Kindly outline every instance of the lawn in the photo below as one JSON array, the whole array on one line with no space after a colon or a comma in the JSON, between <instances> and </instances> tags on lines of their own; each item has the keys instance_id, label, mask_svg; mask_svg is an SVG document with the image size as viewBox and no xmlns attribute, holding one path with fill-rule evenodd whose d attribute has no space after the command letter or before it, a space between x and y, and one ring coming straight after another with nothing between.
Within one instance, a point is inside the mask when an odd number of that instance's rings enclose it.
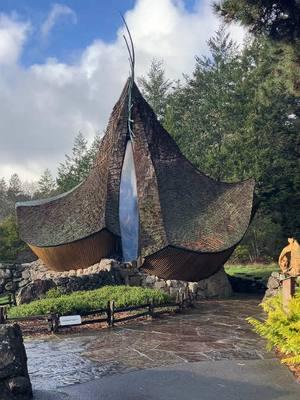
<instances>
[{"instance_id":1,"label":"lawn","mask_svg":"<svg viewBox=\"0 0 300 400\"><path fill-rule=\"evenodd\" d=\"M279 271L279 268L277 264L273 263L274 264L263 265L265 264L259 264L237 265L225 265L225 270L228 275L238 277L251 279L260 280L266 283L269 277L273 271Z\"/></svg>"},{"instance_id":2,"label":"lawn","mask_svg":"<svg viewBox=\"0 0 300 400\"><path fill-rule=\"evenodd\" d=\"M169 302L171 299L169 295L161 291L147 288L123 286L106 286L99 289L88 291L79 291L66 295L62 295L58 292L54 290L50 290L44 299L34 301L28 304L23 304L18 306L12 307L8 310L8 317L25 317L37 315L47 315L51 313L55 313L63 315L78 313L85 311L91 311L106 307L108 302L114 300L117 307L136 305L141 305L147 303L152 299L155 304L161 304Z\"/></svg>"}]
</instances>

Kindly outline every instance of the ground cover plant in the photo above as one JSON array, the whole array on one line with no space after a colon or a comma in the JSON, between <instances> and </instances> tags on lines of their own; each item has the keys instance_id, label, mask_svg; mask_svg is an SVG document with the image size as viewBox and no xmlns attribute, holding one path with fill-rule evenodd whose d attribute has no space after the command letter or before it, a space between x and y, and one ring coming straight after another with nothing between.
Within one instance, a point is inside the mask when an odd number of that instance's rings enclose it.
<instances>
[{"instance_id":1,"label":"ground cover plant","mask_svg":"<svg viewBox=\"0 0 300 400\"><path fill-rule=\"evenodd\" d=\"M8 304L10 301L10 297L7 295L1 295L0 298L0 306Z\"/></svg>"},{"instance_id":2,"label":"ground cover plant","mask_svg":"<svg viewBox=\"0 0 300 400\"><path fill-rule=\"evenodd\" d=\"M240 265L232 264L225 265L225 271L228 275L236 277L250 279L254 279L259 280L265 283L267 283L269 277L273 271L279 272L279 268L277 264L273 263L271 264L245 264L247 265L238 264Z\"/></svg>"},{"instance_id":3,"label":"ground cover plant","mask_svg":"<svg viewBox=\"0 0 300 400\"><path fill-rule=\"evenodd\" d=\"M282 362L291 365L291 364L300 366L300 290L298 290L294 298L290 300L287 314L283 309L282 298L280 294L266 300L261 305L266 314L266 318L264 321L260 321L254 318L248 318L248 322L252 325L255 331L260 335L267 339L267 346L270 350L274 348L283 354Z\"/></svg>"},{"instance_id":4,"label":"ground cover plant","mask_svg":"<svg viewBox=\"0 0 300 400\"><path fill-rule=\"evenodd\" d=\"M30 303L12 307L8 310L8 317L25 317L37 315L46 315L50 313L57 313L61 315L79 313L85 311L90 311L106 307L108 301L115 300L115 307L120 307L134 305L139 305L148 303L152 298L155 304L161 304L166 303L171 300L170 295L158 290L138 287L120 286L106 286L99 289L88 291L79 291L68 294L61 294L56 290L51 290L44 299L34 301Z\"/></svg>"}]
</instances>

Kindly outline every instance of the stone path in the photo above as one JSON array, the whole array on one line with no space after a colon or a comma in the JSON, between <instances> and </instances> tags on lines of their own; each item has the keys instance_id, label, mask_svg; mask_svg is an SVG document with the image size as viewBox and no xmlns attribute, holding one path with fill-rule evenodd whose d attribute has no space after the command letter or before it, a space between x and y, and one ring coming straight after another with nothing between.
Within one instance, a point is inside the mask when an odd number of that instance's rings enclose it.
<instances>
[{"instance_id":1,"label":"stone path","mask_svg":"<svg viewBox=\"0 0 300 400\"><path fill-rule=\"evenodd\" d=\"M81 383L105 376L149 368L166 366L183 363L225 360L259 360L271 358L275 356L265 351L265 342L252 332L250 327L245 318L249 316L257 315L260 311L258 307L259 300L251 298L235 298L228 300L198 302L194 309L150 321L139 321L111 329L105 329L83 335L61 335L39 339L31 339L25 341L28 358L29 371L34 388L39 389L53 389L77 383Z\"/></svg>"}]
</instances>

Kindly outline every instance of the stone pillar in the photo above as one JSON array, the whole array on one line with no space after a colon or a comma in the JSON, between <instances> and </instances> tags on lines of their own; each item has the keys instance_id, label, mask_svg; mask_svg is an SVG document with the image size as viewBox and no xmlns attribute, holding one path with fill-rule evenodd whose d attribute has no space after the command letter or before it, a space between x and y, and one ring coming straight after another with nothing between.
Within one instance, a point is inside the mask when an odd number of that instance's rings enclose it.
<instances>
[{"instance_id":1,"label":"stone pillar","mask_svg":"<svg viewBox=\"0 0 300 400\"><path fill-rule=\"evenodd\" d=\"M27 359L20 327L16 324L12 325L4 325L0 326L0 396L1 400L28 400L32 398L32 389L27 367Z\"/></svg>"}]
</instances>

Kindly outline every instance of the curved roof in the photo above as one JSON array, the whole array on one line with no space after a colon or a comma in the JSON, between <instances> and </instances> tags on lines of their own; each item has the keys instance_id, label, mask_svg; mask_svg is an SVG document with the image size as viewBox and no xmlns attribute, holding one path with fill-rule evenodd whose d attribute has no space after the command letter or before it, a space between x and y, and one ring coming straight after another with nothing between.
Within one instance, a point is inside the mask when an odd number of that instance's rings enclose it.
<instances>
[{"instance_id":1,"label":"curved roof","mask_svg":"<svg viewBox=\"0 0 300 400\"><path fill-rule=\"evenodd\" d=\"M118 201L121 172L126 143L127 131L127 100L128 84L126 84L122 93L112 112L105 135L101 141L94 165L87 179L72 190L56 197L37 201L17 203L16 209L19 226L20 236L25 242L40 247L57 246L79 240L105 229L116 235L120 236L119 217L118 219L119 205Z\"/></svg>"},{"instance_id":2,"label":"curved roof","mask_svg":"<svg viewBox=\"0 0 300 400\"><path fill-rule=\"evenodd\" d=\"M140 225L140 255L146 257L168 246L199 252L220 252L230 248L239 242L245 233L250 221L253 201L254 179L238 183L226 183L215 181L199 171L183 156L175 142L160 124L152 110L134 84L132 89L133 151L137 182L137 190ZM88 178L80 185L64 195L36 203L22 203L17 205L17 212L22 240L37 246L55 246L71 242L88 236L105 228L116 235L120 235L119 218L119 192L122 167L128 135L128 82L112 113L106 133L100 145L94 166Z\"/></svg>"}]
</instances>

